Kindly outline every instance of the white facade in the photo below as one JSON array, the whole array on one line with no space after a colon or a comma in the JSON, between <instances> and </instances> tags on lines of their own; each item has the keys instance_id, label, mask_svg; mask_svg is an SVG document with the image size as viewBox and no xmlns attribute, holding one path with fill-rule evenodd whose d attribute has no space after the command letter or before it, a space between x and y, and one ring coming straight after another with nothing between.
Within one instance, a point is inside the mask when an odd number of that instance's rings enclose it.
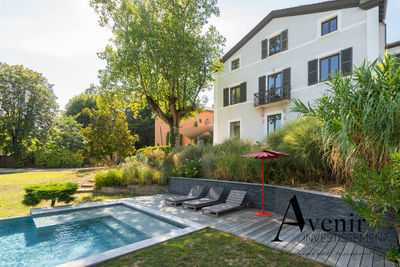
<instances>
[{"instance_id":1,"label":"white facade","mask_svg":"<svg viewBox=\"0 0 400 267\"><path fill-rule=\"evenodd\" d=\"M274 18L231 55L225 62L224 71L217 74L214 90L214 104L215 108L214 119L214 143L220 143L231 136L230 123L240 121L240 138L244 140L263 141L267 134L267 119L270 114L281 114L281 125L298 117L289 110L294 105L290 99L299 99L304 103L311 102L320 96L327 86L323 81L309 87L308 74L308 62L313 60L327 57L339 53L345 49L352 48L352 65L359 66L366 60L372 61L383 55L386 43L385 38L385 25L380 20L380 7L376 6L367 10L358 7L354 7L307 14ZM254 95L259 92L259 77L266 76L268 82L268 76L281 71L290 67L290 98L272 103L255 106L254 101ZM262 40L269 39L288 29L288 49L268 57L261 59ZM246 82L246 102L224 106L224 88L231 88ZM333 18L337 18L337 30L321 37L321 23ZM231 71L231 61L239 59L240 67L235 70ZM317 71L320 72L320 64Z\"/></svg>"}]
</instances>

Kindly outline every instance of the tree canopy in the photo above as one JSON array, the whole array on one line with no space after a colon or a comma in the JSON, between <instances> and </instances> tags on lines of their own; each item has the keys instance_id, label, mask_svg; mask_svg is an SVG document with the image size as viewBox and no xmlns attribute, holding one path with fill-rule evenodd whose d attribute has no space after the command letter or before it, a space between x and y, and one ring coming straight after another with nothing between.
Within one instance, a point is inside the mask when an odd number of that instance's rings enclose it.
<instances>
[{"instance_id":1,"label":"tree canopy","mask_svg":"<svg viewBox=\"0 0 400 267\"><path fill-rule=\"evenodd\" d=\"M66 107L65 115L70 116L74 116L76 121L81 124L84 128L88 126L90 123L90 119L88 113L82 112L85 109L97 109L96 97L94 94L84 93L70 99ZM89 90L88 88L87 91Z\"/></svg>"},{"instance_id":2,"label":"tree canopy","mask_svg":"<svg viewBox=\"0 0 400 267\"><path fill-rule=\"evenodd\" d=\"M145 100L155 114L171 128L171 145L177 145L178 139L179 124L181 120L200 108L204 103L199 96L201 92L210 88L213 81L212 73L222 65L218 62L222 55L222 46L225 40L212 25L205 29L210 16L219 14L216 0L150 0L146 1L138 0L91 0L91 4L100 16L100 25L109 27L113 34L111 44L107 46L104 52L100 53L101 58L107 60L107 68L102 74L108 83L118 84L118 88L128 95L134 94L137 100Z\"/></svg>"},{"instance_id":3,"label":"tree canopy","mask_svg":"<svg viewBox=\"0 0 400 267\"><path fill-rule=\"evenodd\" d=\"M5 63L0 63L0 140L3 145L2 149L6 154L10 154L17 157L26 152L33 145L39 145L44 143L56 117L58 108L56 101L56 97L52 89L52 85L39 73L29 69L25 68L21 65L9 65Z\"/></svg>"}]
</instances>

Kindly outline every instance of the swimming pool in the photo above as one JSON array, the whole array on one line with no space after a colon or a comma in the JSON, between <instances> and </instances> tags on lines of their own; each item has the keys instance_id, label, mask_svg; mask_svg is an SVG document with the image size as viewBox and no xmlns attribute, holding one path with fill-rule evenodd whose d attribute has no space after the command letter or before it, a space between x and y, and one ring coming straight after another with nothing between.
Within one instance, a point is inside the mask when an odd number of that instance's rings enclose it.
<instances>
[{"instance_id":1,"label":"swimming pool","mask_svg":"<svg viewBox=\"0 0 400 267\"><path fill-rule=\"evenodd\" d=\"M0 266L54 266L75 261L76 265L87 265L102 261L134 251L136 247L140 247L141 241L146 246L186 233L189 228L194 228L187 222L161 214L155 215L156 212L149 209L123 203L114 204L92 208L79 209L79 205L73 209L68 209L61 212L53 212L23 217L0 220ZM114 252L104 258L109 251Z\"/></svg>"}]
</instances>

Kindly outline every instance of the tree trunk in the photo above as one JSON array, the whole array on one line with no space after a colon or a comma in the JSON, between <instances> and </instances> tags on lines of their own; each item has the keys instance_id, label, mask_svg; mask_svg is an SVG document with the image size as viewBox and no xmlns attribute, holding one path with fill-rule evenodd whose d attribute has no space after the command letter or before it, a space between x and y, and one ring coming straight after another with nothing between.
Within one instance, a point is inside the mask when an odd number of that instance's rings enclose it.
<instances>
[{"instance_id":1,"label":"tree trunk","mask_svg":"<svg viewBox=\"0 0 400 267\"><path fill-rule=\"evenodd\" d=\"M178 120L174 120L172 124L171 126L170 124L170 143L171 149L179 145L179 122Z\"/></svg>"}]
</instances>

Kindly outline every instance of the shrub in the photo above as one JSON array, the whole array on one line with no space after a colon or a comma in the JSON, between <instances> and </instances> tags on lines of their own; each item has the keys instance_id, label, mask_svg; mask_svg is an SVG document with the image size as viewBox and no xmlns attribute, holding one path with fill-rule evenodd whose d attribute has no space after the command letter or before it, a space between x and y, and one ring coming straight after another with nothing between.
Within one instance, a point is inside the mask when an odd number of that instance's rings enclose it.
<instances>
[{"instance_id":1,"label":"shrub","mask_svg":"<svg viewBox=\"0 0 400 267\"><path fill-rule=\"evenodd\" d=\"M199 178L203 176L201 161L201 157L197 160L186 160L186 162L181 166L173 170L172 173L175 176L186 177L195 178Z\"/></svg>"},{"instance_id":2,"label":"shrub","mask_svg":"<svg viewBox=\"0 0 400 267\"><path fill-rule=\"evenodd\" d=\"M315 182L322 181L326 182L332 178L332 172L327 161L327 158L324 154L324 145L321 139L320 132L320 126L314 118L303 118L286 124L279 130L269 135L265 140L267 149L286 153L290 155L290 157L272 161L268 160L268 165L274 164L268 169L272 170L272 167L276 171L280 170L280 177L289 177L304 182Z\"/></svg>"},{"instance_id":3,"label":"shrub","mask_svg":"<svg viewBox=\"0 0 400 267\"><path fill-rule=\"evenodd\" d=\"M54 150L37 150L34 154L35 163L36 167L45 168L66 168L81 167L83 164L83 157L77 154L76 154L69 150L65 149L58 149Z\"/></svg>"},{"instance_id":4,"label":"shrub","mask_svg":"<svg viewBox=\"0 0 400 267\"><path fill-rule=\"evenodd\" d=\"M346 189L346 195L342 198L348 205L351 208L355 210L363 217L367 220L371 227L379 227L396 224L400 226L400 152L392 155L392 161L382 168L378 169L370 163L366 161L359 161L355 164L355 168L353 174L352 184Z\"/></svg>"},{"instance_id":5,"label":"shrub","mask_svg":"<svg viewBox=\"0 0 400 267\"><path fill-rule=\"evenodd\" d=\"M131 166L128 168L113 169L105 171L99 172L95 175L95 185L96 189L100 189L103 187L127 187L128 185L135 184L143 185L158 184L162 185L166 183L166 176L162 172L147 166L137 165L139 166Z\"/></svg>"},{"instance_id":6,"label":"shrub","mask_svg":"<svg viewBox=\"0 0 400 267\"><path fill-rule=\"evenodd\" d=\"M170 146L148 146L150 147L145 147L137 150L136 153L137 154L143 153L144 154L149 151L160 150L161 150L166 154L167 154L171 151Z\"/></svg>"},{"instance_id":7,"label":"shrub","mask_svg":"<svg viewBox=\"0 0 400 267\"><path fill-rule=\"evenodd\" d=\"M44 184L34 185L28 186L24 188L25 192L24 200L21 202L25 205L30 206L35 206L39 204L43 200L51 200L51 206L53 207L56 202L63 202L68 203L74 200L73 194L75 194L79 186L75 183L51 183L49 184Z\"/></svg>"},{"instance_id":8,"label":"shrub","mask_svg":"<svg viewBox=\"0 0 400 267\"><path fill-rule=\"evenodd\" d=\"M96 189L100 189L103 187L126 187L128 183L126 179L126 175L124 178L124 170L122 169L111 169L109 170L103 171L96 173L95 178L95 185Z\"/></svg>"}]
</instances>

